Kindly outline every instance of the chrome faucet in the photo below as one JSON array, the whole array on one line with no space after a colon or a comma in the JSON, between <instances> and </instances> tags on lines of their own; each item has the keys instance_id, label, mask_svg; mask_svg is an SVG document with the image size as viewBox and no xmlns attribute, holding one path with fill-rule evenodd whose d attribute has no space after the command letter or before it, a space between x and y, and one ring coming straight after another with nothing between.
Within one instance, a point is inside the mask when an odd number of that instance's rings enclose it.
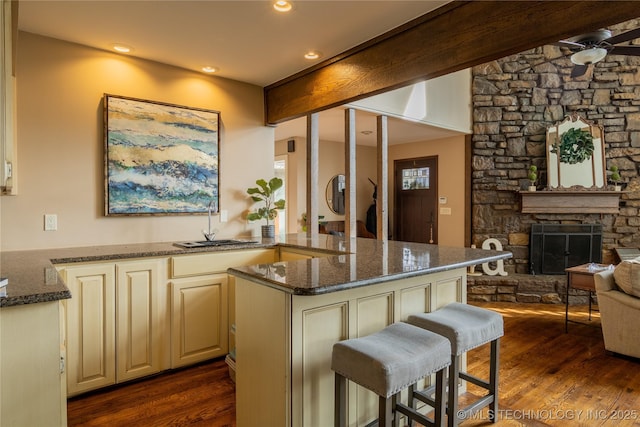
<instances>
[{"instance_id":1,"label":"chrome faucet","mask_svg":"<svg viewBox=\"0 0 640 427\"><path fill-rule=\"evenodd\" d=\"M218 208L217 203L217 198L213 198L210 202L208 206L208 228L205 230L203 230L203 235L207 241L213 241L218 230L211 228L212 212L217 212Z\"/></svg>"}]
</instances>

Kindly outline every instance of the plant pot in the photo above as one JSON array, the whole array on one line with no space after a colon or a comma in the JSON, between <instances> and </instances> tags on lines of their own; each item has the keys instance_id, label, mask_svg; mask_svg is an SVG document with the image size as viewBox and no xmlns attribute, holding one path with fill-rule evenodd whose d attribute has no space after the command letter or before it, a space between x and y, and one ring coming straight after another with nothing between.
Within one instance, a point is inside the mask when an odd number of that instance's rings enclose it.
<instances>
[{"instance_id":1,"label":"plant pot","mask_svg":"<svg viewBox=\"0 0 640 427\"><path fill-rule=\"evenodd\" d=\"M536 192L534 191L536 191L536 187L535 185L531 185L528 187L528 191Z\"/></svg>"},{"instance_id":2,"label":"plant pot","mask_svg":"<svg viewBox=\"0 0 640 427\"><path fill-rule=\"evenodd\" d=\"M265 238L274 238L275 236L275 226L273 225L265 225L261 226L262 237Z\"/></svg>"},{"instance_id":3,"label":"plant pot","mask_svg":"<svg viewBox=\"0 0 640 427\"><path fill-rule=\"evenodd\" d=\"M621 191L621 185L614 185L614 191Z\"/></svg>"}]
</instances>

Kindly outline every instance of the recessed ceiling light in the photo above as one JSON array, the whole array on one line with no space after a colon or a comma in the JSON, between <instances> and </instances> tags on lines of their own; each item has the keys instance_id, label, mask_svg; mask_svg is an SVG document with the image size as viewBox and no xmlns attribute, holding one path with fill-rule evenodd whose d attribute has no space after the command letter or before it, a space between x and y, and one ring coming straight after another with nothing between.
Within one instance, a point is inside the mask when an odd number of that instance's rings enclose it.
<instances>
[{"instance_id":1,"label":"recessed ceiling light","mask_svg":"<svg viewBox=\"0 0 640 427\"><path fill-rule=\"evenodd\" d=\"M206 73L214 73L218 71L218 67L206 66L202 68L202 71Z\"/></svg>"},{"instance_id":2,"label":"recessed ceiling light","mask_svg":"<svg viewBox=\"0 0 640 427\"><path fill-rule=\"evenodd\" d=\"M278 0L273 3L273 7L276 11L281 12L287 12L291 11L292 7L292 4L288 1L282 0Z\"/></svg>"},{"instance_id":3,"label":"recessed ceiling light","mask_svg":"<svg viewBox=\"0 0 640 427\"><path fill-rule=\"evenodd\" d=\"M307 59L318 59L321 55L321 53L317 51L309 51L303 56Z\"/></svg>"},{"instance_id":4,"label":"recessed ceiling light","mask_svg":"<svg viewBox=\"0 0 640 427\"><path fill-rule=\"evenodd\" d=\"M132 51L133 49L129 46L122 44L118 43L113 45L113 49L118 52L123 53L128 53Z\"/></svg>"}]
</instances>

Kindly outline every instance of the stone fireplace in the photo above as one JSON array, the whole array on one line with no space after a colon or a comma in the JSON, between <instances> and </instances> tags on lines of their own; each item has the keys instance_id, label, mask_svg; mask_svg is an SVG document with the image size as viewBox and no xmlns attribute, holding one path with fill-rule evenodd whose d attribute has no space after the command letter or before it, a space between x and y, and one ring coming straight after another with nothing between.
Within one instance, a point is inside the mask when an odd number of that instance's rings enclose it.
<instances>
[{"instance_id":1,"label":"stone fireplace","mask_svg":"<svg viewBox=\"0 0 640 427\"><path fill-rule=\"evenodd\" d=\"M543 274L565 274L566 268L592 262L600 263L602 259L602 225L564 224L533 224L531 228L530 245L530 273L534 275Z\"/></svg>"},{"instance_id":2,"label":"stone fireplace","mask_svg":"<svg viewBox=\"0 0 640 427\"><path fill-rule=\"evenodd\" d=\"M514 257L504 264L509 276L502 278L482 276L469 279L469 298L529 302L559 302L564 295L565 276L561 274L548 275L542 274L531 275L530 250L531 231L534 224L601 226L601 262L608 264L617 262L613 248L639 248L640 242L640 58L609 55L602 61L590 67L586 74L578 78L570 78L572 63L558 47L549 45L517 54L473 68L473 130L471 151L472 215L472 243L479 247L487 238L497 238ZM582 208L563 212L533 212L523 208L521 194L528 186L527 172L530 165L538 166L538 189L546 188L546 130L575 112L586 120L603 126L604 132L606 167L615 164L619 168L623 183L617 211L592 212ZM610 27L615 34L640 27L640 20L636 19Z\"/></svg>"}]
</instances>

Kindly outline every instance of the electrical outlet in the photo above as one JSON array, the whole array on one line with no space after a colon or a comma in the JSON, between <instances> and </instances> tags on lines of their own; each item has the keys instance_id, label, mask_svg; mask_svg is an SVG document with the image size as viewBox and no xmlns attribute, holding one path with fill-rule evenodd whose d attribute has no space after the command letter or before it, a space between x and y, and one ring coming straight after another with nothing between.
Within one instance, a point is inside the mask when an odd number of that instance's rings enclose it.
<instances>
[{"instance_id":1,"label":"electrical outlet","mask_svg":"<svg viewBox=\"0 0 640 427\"><path fill-rule=\"evenodd\" d=\"M57 215L55 214L45 214L44 217L44 230L47 231L56 231L57 229Z\"/></svg>"},{"instance_id":2,"label":"electrical outlet","mask_svg":"<svg viewBox=\"0 0 640 427\"><path fill-rule=\"evenodd\" d=\"M54 285L58 284L58 273L56 269L52 267L48 267L46 268L45 269L45 284L48 285Z\"/></svg>"}]
</instances>

